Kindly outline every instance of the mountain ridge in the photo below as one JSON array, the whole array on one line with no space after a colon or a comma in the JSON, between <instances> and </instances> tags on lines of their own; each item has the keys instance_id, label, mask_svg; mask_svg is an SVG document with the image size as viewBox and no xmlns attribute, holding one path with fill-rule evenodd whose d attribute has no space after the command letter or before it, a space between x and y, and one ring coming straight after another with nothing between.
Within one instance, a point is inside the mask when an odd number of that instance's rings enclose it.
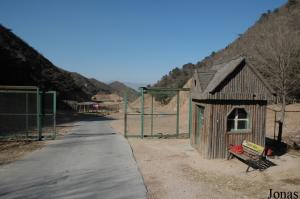
<instances>
[{"instance_id":1,"label":"mountain ridge","mask_svg":"<svg viewBox=\"0 0 300 199\"><path fill-rule=\"evenodd\" d=\"M105 94L120 93L121 91L111 87L111 86L93 78L88 78L76 72L71 72L56 66L50 61L36 50L15 34L9 29L0 24L0 62L2 67L2 71L0 74L0 85L18 85L37 86L44 90L56 90L58 93L58 98L62 100L90 101L92 96L99 93ZM129 88L123 86L123 89L130 90Z\"/></svg>"},{"instance_id":2,"label":"mountain ridge","mask_svg":"<svg viewBox=\"0 0 300 199\"><path fill-rule=\"evenodd\" d=\"M258 47L264 46L263 39L270 41L269 35L264 35L264 39L258 37L264 32L267 33L271 33L277 27L273 27L277 24L283 29L286 29L292 32L295 31L300 31L300 0L289 0L288 2L279 8L275 9L272 11L268 10L267 12L262 14L260 18L250 27L242 34L240 34L238 38L233 41L224 48L212 53L208 56L194 64L190 63L185 64L180 68L176 67L154 84L153 87L167 87L180 88L192 77L193 73L196 68L208 68L213 65L226 62L239 56L242 56L251 61L252 65L257 65L259 57L257 50ZM292 93L292 96L300 97L300 91ZM297 59L300 60L300 52ZM268 78L267 76L264 77ZM170 100L171 98L167 99Z\"/></svg>"},{"instance_id":3,"label":"mountain ridge","mask_svg":"<svg viewBox=\"0 0 300 199\"><path fill-rule=\"evenodd\" d=\"M113 88L116 93L117 94L122 97L124 97L125 94L127 94L128 101L131 102L137 99L139 93L135 90L134 89L129 87L123 83L118 81L114 81L109 84L109 86Z\"/></svg>"}]
</instances>

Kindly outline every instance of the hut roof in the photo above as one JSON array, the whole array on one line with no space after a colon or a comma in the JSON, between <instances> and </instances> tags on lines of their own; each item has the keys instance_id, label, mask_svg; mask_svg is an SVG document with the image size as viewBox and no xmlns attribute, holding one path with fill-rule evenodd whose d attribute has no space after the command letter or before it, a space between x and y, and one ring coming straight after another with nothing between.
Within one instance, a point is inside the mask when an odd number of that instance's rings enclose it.
<instances>
[{"instance_id":1,"label":"hut roof","mask_svg":"<svg viewBox=\"0 0 300 199\"><path fill-rule=\"evenodd\" d=\"M212 79L217 71L213 70L210 70L206 71L197 71L199 82L200 80L200 86L202 91L204 91L208 85L209 83Z\"/></svg>"},{"instance_id":2,"label":"hut roof","mask_svg":"<svg viewBox=\"0 0 300 199\"><path fill-rule=\"evenodd\" d=\"M196 73L198 76L199 81L202 93L202 94L215 92L213 91L240 65L245 64L245 59L244 57L241 57L234 59L226 63L219 64L211 66L209 70L197 70ZM269 84L262 77L259 72L248 63L248 65L255 74L261 80L271 93L275 93Z\"/></svg>"},{"instance_id":3,"label":"hut roof","mask_svg":"<svg viewBox=\"0 0 300 199\"><path fill-rule=\"evenodd\" d=\"M226 63L211 66L210 70L198 70L198 76L201 88L203 92L204 93L208 93L213 91L226 77L234 71L236 67L240 65L245 59L241 57L230 61Z\"/></svg>"}]
</instances>

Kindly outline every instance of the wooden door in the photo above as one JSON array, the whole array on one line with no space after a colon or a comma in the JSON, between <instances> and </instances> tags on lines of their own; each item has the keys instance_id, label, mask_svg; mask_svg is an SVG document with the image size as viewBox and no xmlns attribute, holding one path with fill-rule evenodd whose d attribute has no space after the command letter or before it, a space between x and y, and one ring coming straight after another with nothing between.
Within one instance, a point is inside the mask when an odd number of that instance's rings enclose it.
<instances>
[{"instance_id":1,"label":"wooden door","mask_svg":"<svg viewBox=\"0 0 300 199\"><path fill-rule=\"evenodd\" d=\"M195 145L199 145L200 141L203 128L203 121L204 107L198 106L197 105L197 109L196 113L197 115L196 119L197 118L196 122L195 137Z\"/></svg>"}]
</instances>

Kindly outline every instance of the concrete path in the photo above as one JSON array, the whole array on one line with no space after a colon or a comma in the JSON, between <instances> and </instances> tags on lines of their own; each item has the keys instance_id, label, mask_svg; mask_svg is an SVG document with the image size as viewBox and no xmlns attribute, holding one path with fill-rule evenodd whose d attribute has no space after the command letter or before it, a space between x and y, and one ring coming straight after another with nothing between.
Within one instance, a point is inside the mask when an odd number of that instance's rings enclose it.
<instances>
[{"instance_id":1,"label":"concrete path","mask_svg":"<svg viewBox=\"0 0 300 199\"><path fill-rule=\"evenodd\" d=\"M136 198L146 198L146 190L134 159L129 145L125 139L120 135L114 133L113 129L109 127L109 121L84 121L76 124L71 133L63 139L54 141L42 149L34 152L22 159L12 164L0 167L0 198L8 199L13 198L68 198L72 199L81 198L102 198L106 199L121 198L135 199Z\"/></svg>"}]
</instances>

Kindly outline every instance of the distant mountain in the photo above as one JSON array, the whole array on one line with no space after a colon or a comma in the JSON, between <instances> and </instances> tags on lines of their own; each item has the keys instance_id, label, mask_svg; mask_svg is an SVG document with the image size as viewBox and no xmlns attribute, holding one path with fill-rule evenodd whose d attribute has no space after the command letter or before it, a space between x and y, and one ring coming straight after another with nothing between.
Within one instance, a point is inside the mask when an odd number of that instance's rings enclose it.
<instances>
[{"instance_id":1,"label":"distant mountain","mask_svg":"<svg viewBox=\"0 0 300 199\"><path fill-rule=\"evenodd\" d=\"M300 0L289 0L286 4L279 8L272 11L268 10L267 13L263 13L258 21L244 33L239 35L237 39L223 49L216 52L213 52L202 60L195 64L191 63L185 64L180 68L176 68L169 72L169 74L164 75L157 83L152 86L157 87L171 87L180 88L191 78L195 68L206 68L212 65L228 61L237 57L241 55L245 57L250 60L255 67L258 59L258 54L257 47L265 44L261 40L269 41L269 43L273 43L272 42L271 38L267 35L271 35L275 26L279 26L286 31L296 32L300 32ZM300 98L300 92L299 90L292 93L293 97ZM268 33L263 39L258 37L258 35L264 35L261 33ZM300 54L298 54L298 61L300 61ZM272 50L263 53L272 53Z\"/></svg>"},{"instance_id":2,"label":"distant mountain","mask_svg":"<svg viewBox=\"0 0 300 199\"><path fill-rule=\"evenodd\" d=\"M106 93L109 94L113 92L112 88L104 83L99 81L95 79L89 79L80 74L73 72L71 72L71 76L73 79L76 85L79 87L86 93L90 96L92 96L99 93L106 94Z\"/></svg>"},{"instance_id":3,"label":"distant mountain","mask_svg":"<svg viewBox=\"0 0 300 199\"><path fill-rule=\"evenodd\" d=\"M91 79L90 77L89 82L92 84L98 89L97 92L100 93L112 93L113 91L113 89L107 84L96 79L92 78Z\"/></svg>"},{"instance_id":4,"label":"distant mountain","mask_svg":"<svg viewBox=\"0 0 300 199\"><path fill-rule=\"evenodd\" d=\"M0 60L1 66L0 81L0 85L14 85L33 86L37 86L44 90L57 90L59 99L65 99L81 101L89 101L94 94L101 93L111 93L112 89L107 85L94 79L89 79L77 73L72 73L62 69L54 65L46 58L13 33L8 29L1 25L0 26Z\"/></svg>"},{"instance_id":5,"label":"distant mountain","mask_svg":"<svg viewBox=\"0 0 300 199\"><path fill-rule=\"evenodd\" d=\"M109 86L112 87L117 94L122 97L127 93L128 101L132 102L133 101L138 98L138 94L140 94L135 90L118 81L113 81L115 82L110 83Z\"/></svg>"},{"instance_id":6,"label":"distant mountain","mask_svg":"<svg viewBox=\"0 0 300 199\"><path fill-rule=\"evenodd\" d=\"M127 82L123 82L125 85L129 87L135 89L133 90L139 91L139 88L141 87L145 87L148 85L144 83L139 83Z\"/></svg>"}]
</instances>

